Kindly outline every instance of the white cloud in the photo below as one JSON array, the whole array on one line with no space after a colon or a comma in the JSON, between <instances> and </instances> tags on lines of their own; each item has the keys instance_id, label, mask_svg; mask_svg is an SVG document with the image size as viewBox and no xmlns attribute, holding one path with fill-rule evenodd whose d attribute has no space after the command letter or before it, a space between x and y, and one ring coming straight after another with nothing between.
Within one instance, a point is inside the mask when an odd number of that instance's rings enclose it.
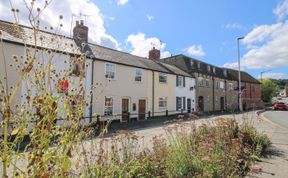
<instances>
[{"instance_id":1,"label":"white cloud","mask_svg":"<svg viewBox=\"0 0 288 178\"><path fill-rule=\"evenodd\" d=\"M278 23L276 24L259 26L254 28L249 34L247 34L244 40L244 44L249 48L248 52L245 54L241 60L241 66L245 68L252 68L257 69L261 68L284 67L288 66L288 23ZM238 65L237 62L232 63L228 63L224 64L225 67L229 67L234 68ZM257 43L262 42L261 45Z\"/></svg>"},{"instance_id":2,"label":"white cloud","mask_svg":"<svg viewBox=\"0 0 288 178\"><path fill-rule=\"evenodd\" d=\"M281 29L283 24L281 23L276 23L278 24L266 25L256 26L251 32L247 34L243 40L243 42L247 44L251 44L259 42L262 42L268 40L272 37L273 38L276 34L277 36L278 31Z\"/></svg>"},{"instance_id":3,"label":"white cloud","mask_svg":"<svg viewBox=\"0 0 288 178\"><path fill-rule=\"evenodd\" d=\"M155 37L147 38L146 39L146 35L143 33L138 33L136 34L132 34L128 36L126 40L126 44L131 46L132 47L132 51L131 54L132 54L143 57L148 57L148 54L150 50L154 47L157 49L160 49L161 53L161 58L163 58L171 56L171 53L167 51L164 50L166 46L166 44L161 42L162 41Z\"/></svg>"},{"instance_id":4,"label":"white cloud","mask_svg":"<svg viewBox=\"0 0 288 178\"><path fill-rule=\"evenodd\" d=\"M117 0L117 4L120 5L124 5L129 1L127 0Z\"/></svg>"},{"instance_id":5,"label":"white cloud","mask_svg":"<svg viewBox=\"0 0 288 178\"><path fill-rule=\"evenodd\" d=\"M120 49L119 44L115 38L110 35L106 33L106 30L104 26L104 19L97 5L90 0L62 0L60 4L58 1L52 1L52 2L43 13L41 17L41 26L43 30L45 26L51 27L49 26L55 27L58 25L59 19L59 15L63 15L63 19L62 22L63 26L61 30L63 34L68 35L72 32L71 27L71 21L72 23L72 28L74 27L75 21L80 19L80 17L73 17L73 23L72 20L72 14L78 15L81 13L87 15L86 17L82 16L82 19L84 19L86 24L89 28L89 40L96 43L109 47L116 49ZM12 0L13 8L20 10L19 16L21 24L28 25L28 12L24 5L23 0ZM1 12L2 19L5 20L15 22L10 6L9 1L0 1L0 6L5 7ZM35 7L43 7L45 0L39 0L35 2Z\"/></svg>"},{"instance_id":6,"label":"white cloud","mask_svg":"<svg viewBox=\"0 0 288 178\"><path fill-rule=\"evenodd\" d=\"M226 24L225 27L227 29L241 29L239 30L243 29L247 29L245 27L238 23L229 23L231 24Z\"/></svg>"},{"instance_id":7,"label":"white cloud","mask_svg":"<svg viewBox=\"0 0 288 178\"><path fill-rule=\"evenodd\" d=\"M156 18L154 16L150 15L147 14L146 16L149 21L152 21Z\"/></svg>"},{"instance_id":8,"label":"white cloud","mask_svg":"<svg viewBox=\"0 0 288 178\"><path fill-rule=\"evenodd\" d=\"M273 11L276 16L277 16L278 20L282 20L286 17L288 16L288 0L286 0L282 2L278 4L278 5Z\"/></svg>"},{"instance_id":9,"label":"white cloud","mask_svg":"<svg viewBox=\"0 0 288 178\"><path fill-rule=\"evenodd\" d=\"M205 53L203 49L202 45L191 45L191 46L183 50L186 52L190 55L192 56L201 57L205 56Z\"/></svg>"},{"instance_id":10,"label":"white cloud","mask_svg":"<svg viewBox=\"0 0 288 178\"><path fill-rule=\"evenodd\" d=\"M286 79L288 76L287 74L283 73L263 73L262 76L263 79ZM261 78L261 75L259 75L258 78Z\"/></svg>"}]
</instances>

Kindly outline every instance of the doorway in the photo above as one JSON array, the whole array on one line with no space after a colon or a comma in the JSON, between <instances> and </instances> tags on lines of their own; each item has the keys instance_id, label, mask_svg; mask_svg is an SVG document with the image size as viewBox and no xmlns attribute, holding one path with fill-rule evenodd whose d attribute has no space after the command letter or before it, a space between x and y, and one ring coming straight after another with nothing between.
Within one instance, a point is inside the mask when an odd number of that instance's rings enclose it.
<instances>
[{"instance_id":1,"label":"doorway","mask_svg":"<svg viewBox=\"0 0 288 178\"><path fill-rule=\"evenodd\" d=\"M187 100L187 109L188 113L191 113L191 99L189 97Z\"/></svg>"},{"instance_id":2,"label":"doorway","mask_svg":"<svg viewBox=\"0 0 288 178\"><path fill-rule=\"evenodd\" d=\"M202 111L203 113L204 109L204 97L203 96L199 96L198 101L198 105L199 109L198 107L199 111Z\"/></svg>"},{"instance_id":3,"label":"doorway","mask_svg":"<svg viewBox=\"0 0 288 178\"><path fill-rule=\"evenodd\" d=\"M138 119L141 120L145 120L146 108L146 100L139 100L139 104L138 107L139 105L138 112Z\"/></svg>"},{"instance_id":4,"label":"doorway","mask_svg":"<svg viewBox=\"0 0 288 178\"><path fill-rule=\"evenodd\" d=\"M128 121L129 117L129 99L123 98L122 101L122 121Z\"/></svg>"},{"instance_id":5,"label":"doorway","mask_svg":"<svg viewBox=\"0 0 288 178\"><path fill-rule=\"evenodd\" d=\"M220 100L220 104L221 108L220 106L222 112L223 111L225 110L225 104L224 97L221 97Z\"/></svg>"}]
</instances>

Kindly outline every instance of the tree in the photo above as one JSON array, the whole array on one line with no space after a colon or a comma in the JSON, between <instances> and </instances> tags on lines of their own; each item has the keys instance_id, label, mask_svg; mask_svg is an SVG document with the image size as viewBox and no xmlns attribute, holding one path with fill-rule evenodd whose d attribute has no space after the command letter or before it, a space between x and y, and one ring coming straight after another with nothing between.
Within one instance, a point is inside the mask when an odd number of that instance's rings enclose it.
<instances>
[{"instance_id":1,"label":"tree","mask_svg":"<svg viewBox=\"0 0 288 178\"><path fill-rule=\"evenodd\" d=\"M260 82L262 82L262 92L261 96L263 101L266 102L270 102L272 98L273 97L278 95L280 91L280 89L278 85L270 79L264 79Z\"/></svg>"}]
</instances>

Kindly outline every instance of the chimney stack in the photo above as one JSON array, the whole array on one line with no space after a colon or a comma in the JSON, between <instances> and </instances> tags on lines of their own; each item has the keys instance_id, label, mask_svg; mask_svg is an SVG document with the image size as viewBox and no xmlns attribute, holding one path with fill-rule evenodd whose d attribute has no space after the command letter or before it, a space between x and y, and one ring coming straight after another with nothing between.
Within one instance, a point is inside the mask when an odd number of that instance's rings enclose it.
<instances>
[{"instance_id":1,"label":"chimney stack","mask_svg":"<svg viewBox=\"0 0 288 178\"><path fill-rule=\"evenodd\" d=\"M76 21L76 25L73 30L73 38L78 40L82 43L88 43L88 27L84 25L84 21L82 20L81 19L79 24L79 21Z\"/></svg>"},{"instance_id":2,"label":"chimney stack","mask_svg":"<svg viewBox=\"0 0 288 178\"><path fill-rule=\"evenodd\" d=\"M152 60L156 61L160 61L160 50L159 50L154 47L153 48L153 49L149 51L149 59Z\"/></svg>"}]
</instances>

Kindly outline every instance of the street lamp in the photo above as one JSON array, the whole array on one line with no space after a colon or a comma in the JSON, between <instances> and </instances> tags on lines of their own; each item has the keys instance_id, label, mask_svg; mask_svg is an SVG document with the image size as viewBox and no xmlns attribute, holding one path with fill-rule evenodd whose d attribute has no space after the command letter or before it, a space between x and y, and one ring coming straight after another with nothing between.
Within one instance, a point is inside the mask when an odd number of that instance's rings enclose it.
<instances>
[{"instance_id":1,"label":"street lamp","mask_svg":"<svg viewBox=\"0 0 288 178\"><path fill-rule=\"evenodd\" d=\"M238 56L238 70L239 68L238 72L239 82L239 88L238 86L239 90L239 110L242 111L243 111L242 100L241 91L242 93L241 88L241 78L240 63L240 52L239 41L243 39L244 39L244 37L241 37L237 38Z\"/></svg>"},{"instance_id":2,"label":"street lamp","mask_svg":"<svg viewBox=\"0 0 288 178\"><path fill-rule=\"evenodd\" d=\"M261 79L261 83L262 81L262 74L265 73L272 71L270 70L265 70L267 71L263 71L260 73Z\"/></svg>"}]
</instances>

